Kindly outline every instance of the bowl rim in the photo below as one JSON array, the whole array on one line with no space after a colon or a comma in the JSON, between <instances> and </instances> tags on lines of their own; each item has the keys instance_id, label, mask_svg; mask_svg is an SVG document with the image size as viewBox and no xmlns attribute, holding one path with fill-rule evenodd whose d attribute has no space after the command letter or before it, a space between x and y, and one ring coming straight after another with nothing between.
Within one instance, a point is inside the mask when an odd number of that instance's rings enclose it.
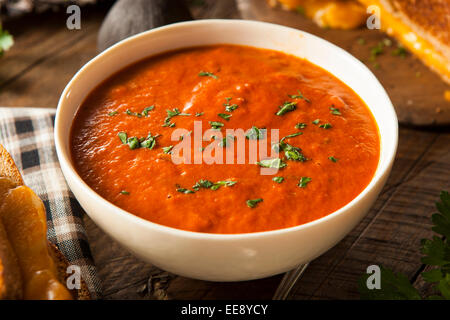
<instances>
[{"instance_id":1,"label":"bowl rim","mask_svg":"<svg viewBox=\"0 0 450 320\"><path fill-rule=\"evenodd\" d=\"M237 19L202 19L197 20L174 23L142 32L124 39L101 52L83 65L71 79L61 94L56 111L54 130L55 145L59 162L64 175L67 181L66 174L93 201L99 201L110 210L110 213L138 224L145 228L149 228L177 236L195 239L226 240L232 241L243 239L253 239L261 237L275 236L303 230L328 221L342 214L362 200L375 186L379 184L391 167L394 161L398 144L398 119L392 103L385 89L369 68L351 54L343 49L326 40L302 30L267 22ZM183 28L193 25L202 25L206 27L210 24L246 24L263 27L269 27L283 31L295 32L318 41L333 50L350 59L355 66L363 69L366 73L370 82L378 85L377 89L385 98L386 111L390 112L389 118L393 120L394 142L389 150L386 150L386 160L382 163L381 158L383 147L381 143L381 131L377 121L375 121L380 135L380 158L374 175L367 186L352 200L340 208L318 219L299 225L286 228L248 233L226 234L190 231L167 226L143 219L113 204L94 191L79 175L73 166L70 156L62 150L69 140L64 138L61 133L62 111L65 98L70 92L72 85L85 70L102 58L128 43L158 32L163 32L169 29ZM366 104L372 113L371 107ZM129 65L125 65L120 71ZM314 64L322 68L319 64Z\"/></svg>"}]
</instances>

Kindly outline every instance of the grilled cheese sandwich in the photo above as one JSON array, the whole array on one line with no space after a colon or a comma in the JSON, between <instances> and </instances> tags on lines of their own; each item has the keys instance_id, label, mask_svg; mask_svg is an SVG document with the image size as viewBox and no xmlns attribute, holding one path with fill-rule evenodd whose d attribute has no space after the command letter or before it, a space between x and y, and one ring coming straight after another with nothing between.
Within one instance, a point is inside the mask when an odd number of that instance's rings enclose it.
<instances>
[{"instance_id":1,"label":"grilled cheese sandwich","mask_svg":"<svg viewBox=\"0 0 450 320\"><path fill-rule=\"evenodd\" d=\"M444 81L450 83L450 0L357 0L367 6L375 5L380 8L379 15L381 23L381 29L398 40L405 47L417 56L430 68L442 76Z\"/></svg>"},{"instance_id":2,"label":"grilled cheese sandwich","mask_svg":"<svg viewBox=\"0 0 450 320\"><path fill-rule=\"evenodd\" d=\"M362 25L366 20L367 16L365 7L353 0L278 0L282 7L288 10L295 10L303 14L314 21L321 27L325 28L340 29L353 29ZM274 7L278 2L273 0L268 2Z\"/></svg>"}]
</instances>

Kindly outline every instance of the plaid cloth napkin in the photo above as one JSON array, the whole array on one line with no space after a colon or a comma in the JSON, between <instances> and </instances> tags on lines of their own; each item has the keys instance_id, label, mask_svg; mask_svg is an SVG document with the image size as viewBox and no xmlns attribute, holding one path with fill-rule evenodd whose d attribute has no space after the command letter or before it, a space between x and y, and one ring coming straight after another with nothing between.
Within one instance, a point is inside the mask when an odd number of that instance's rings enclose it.
<instances>
[{"instance_id":1,"label":"plaid cloth napkin","mask_svg":"<svg viewBox=\"0 0 450 320\"><path fill-rule=\"evenodd\" d=\"M93 300L101 297L101 289L92 258L82 218L84 212L70 191L60 169L54 144L53 131L56 109L22 108L0 108L0 142L9 152L23 175L25 184L34 190L44 203L47 214L48 238L52 243L56 244L71 265L79 265L83 279L86 283Z\"/></svg>"}]
</instances>

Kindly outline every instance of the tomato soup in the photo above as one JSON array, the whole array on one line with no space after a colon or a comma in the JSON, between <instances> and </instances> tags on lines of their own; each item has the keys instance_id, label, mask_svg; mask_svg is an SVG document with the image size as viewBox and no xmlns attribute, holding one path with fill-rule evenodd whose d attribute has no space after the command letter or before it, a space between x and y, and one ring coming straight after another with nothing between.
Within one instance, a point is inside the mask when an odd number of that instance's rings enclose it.
<instances>
[{"instance_id":1,"label":"tomato soup","mask_svg":"<svg viewBox=\"0 0 450 320\"><path fill-rule=\"evenodd\" d=\"M73 162L78 173L89 186L108 201L139 217L163 225L190 231L216 233L247 233L285 228L299 225L324 217L349 203L369 184L377 168L380 151L379 131L371 112L355 92L331 74L306 60L280 52L243 46L216 45L182 49L151 57L127 67L104 81L90 93L80 107L73 122L70 139ZM223 151L223 160L232 148L235 152L230 157L232 163L194 161L195 155L210 151L213 156ZM227 135L227 129L244 129L244 139ZM209 130L216 134L194 140L200 123L202 132ZM266 156L249 145L257 141L259 151L266 144ZM181 129L185 133L175 138L171 135ZM188 153L192 155L191 161L173 161L187 158ZM263 168L273 169L273 173L262 173ZM280 139L275 143L271 140L277 133ZM240 153L245 153L244 160L237 160ZM177 147L184 145L183 152Z\"/></svg>"}]
</instances>

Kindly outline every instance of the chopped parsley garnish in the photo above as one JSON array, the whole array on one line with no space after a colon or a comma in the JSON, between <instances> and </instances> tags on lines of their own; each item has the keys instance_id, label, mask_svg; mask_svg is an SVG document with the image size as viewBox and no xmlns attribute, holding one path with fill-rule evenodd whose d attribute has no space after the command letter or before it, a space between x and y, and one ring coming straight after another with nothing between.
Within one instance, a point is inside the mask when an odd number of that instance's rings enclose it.
<instances>
[{"instance_id":1,"label":"chopped parsley garnish","mask_svg":"<svg viewBox=\"0 0 450 320\"><path fill-rule=\"evenodd\" d=\"M145 148L152 149L155 147L156 143L156 138L160 135L152 136L150 132L147 137L143 138L132 137L128 138L126 133L124 132L120 132L119 131L118 136L122 144L127 144L131 150L139 148Z\"/></svg>"},{"instance_id":2,"label":"chopped parsley garnish","mask_svg":"<svg viewBox=\"0 0 450 320\"><path fill-rule=\"evenodd\" d=\"M120 191L120 194L125 195L130 195L130 193L128 191L124 190Z\"/></svg>"},{"instance_id":3,"label":"chopped parsley garnish","mask_svg":"<svg viewBox=\"0 0 450 320\"><path fill-rule=\"evenodd\" d=\"M209 123L213 129L218 130L219 130L225 125L221 122L215 121L209 121Z\"/></svg>"},{"instance_id":4,"label":"chopped parsley garnish","mask_svg":"<svg viewBox=\"0 0 450 320\"><path fill-rule=\"evenodd\" d=\"M224 181L219 181L214 184L210 189L212 190L216 190L220 188L222 186L230 187L237 183L237 181L226 180Z\"/></svg>"},{"instance_id":5,"label":"chopped parsley garnish","mask_svg":"<svg viewBox=\"0 0 450 320\"><path fill-rule=\"evenodd\" d=\"M227 136L221 139L223 140L219 142L219 146L223 147L227 147L228 145L228 140L234 140L235 138L234 136L230 135Z\"/></svg>"},{"instance_id":6,"label":"chopped parsley garnish","mask_svg":"<svg viewBox=\"0 0 450 320\"><path fill-rule=\"evenodd\" d=\"M137 137L131 137L127 139L127 143L129 147L131 150L139 148L140 145L139 140Z\"/></svg>"},{"instance_id":7,"label":"chopped parsley garnish","mask_svg":"<svg viewBox=\"0 0 450 320\"><path fill-rule=\"evenodd\" d=\"M281 139L280 142L282 142L286 139L295 137L303 134L303 132L296 132L298 133L294 133L286 136Z\"/></svg>"},{"instance_id":8,"label":"chopped parsley garnish","mask_svg":"<svg viewBox=\"0 0 450 320\"><path fill-rule=\"evenodd\" d=\"M317 119L311 122L316 125L319 124L320 120L321 119Z\"/></svg>"},{"instance_id":9,"label":"chopped parsley garnish","mask_svg":"<svg viewBox=\"0 0 450 320\"><path fill-rule=\"evenodd\" d=\"M109 116L111 117L117 115L118 113L118 111L111 111L113 112L109 112L108 115Z\"/></svg>"},{"instance_id":10,"label":"chopped parsley garnish","mask_svg":"<svg viewBox=\"0 0 450 320\"><path fill-rule=\"evenodd\" d=\"M274 168L278 169L286 167L286 164L282 159L278 158L274 158L272 159L267 159L257 162L258 165L265 168Z\"/></svg>"},{"instance_id":11,"label":"chopped parsley garnish","mask_svg":"<svg viewBox=\"0 0 450 320\"><path fill-rule=\"evenodd\" d=\"M227 101L227 102L223 104L225 107L226 112L231 112L237 109L238 107L238 105L236 104L230 104L230 101L233 99L230 97L228 97L224 99Z\"/></svg>"},{"instance_id":12,"label":"chopped parsley garnish","mask_svg":"<svg viewBox=\"0 0 450 320\"><path fill-rule=\"evenodd\" d=\"M340 159L335 158L334 156L330 156L328 159L335 163Z\"/></svg>"},{"instance_id":13,"label":"chopped parsley garnish","mask_svg":"<svg viewBox=\"0 0 450 320\"><path fill-rule=\"evenodd\" d=\"M174 146L172 145L165 147L162 148L164 153L166 154L170 154Z\"/></svg>"},{"instance_id":14,"label":"chopped parsley garnish","mask_svg":"<svg viewBox=\"0 0 450 320\"><path fill-rule=\"evenodd\" d=\"M376 57L382 54L383 52L383 46L384 46L383 42L379 42L376 47L371 48L370 55L370 61L375 61Z\"/></svg>"},{"instance_id":15,"label":"chopped parsley garnish","mask_svg":"<svg viewBox=\"0 0 450 320\"><path fill-rule=\"evenodd\" d=\"M366 44L366 42L364 38L359 38L357 41L358 44L362 45Z\"/></svg>"},{"instance_id":16,"label":"chopped parsley garnish","mask_svg":"<svg viewBox=\"0 0 450 320\"><path fill-rule=\"evenodd\" d=\"M194 115L197 117L201 116L205 113L203 112L198 112Z\"/></svg>"},{"instance_id":17,"label":"chopped parsley garnish","mask_svg":"<svg viewBox=\"0 0 450 320\"><path fill-rule=\"evenodd\" d=\"M154 106L150 106L143 109L145 110L142 111L142 115L147 116L148 116L149 111L152 111L154 108Z\"/></svg>"},{"instance_id":18,"label":"chopped parsley garnish","mask_svg":"<svg viewBox=\"0 0 450 320\"><path fill-rule=\"evenodd\" d=\"M295 99L302 99L309 103L311 102L308 98L304 97L300 90L297 90L298 94L296 95L288 95L290 98Z\"/></svg>"},{"instance_id":19,"label":"chopped parsley garnish","mask_svg":"<svg viewBox=\"0 0 450 320\"><path fill-rule=\"evenodd\" d=\"M160 135L152 136L150 132L147 137L145 139L141 139L140 142L140 146L143 148L153 149L155 147L156 143L156 138Z\"/></svg>"},{"instance_id":20,"label":"chopped parsley garnish","mask_svg":"<svg viewBox=\"0 0 450 320\"><path fill-rule=\"evenodd\" d=\"M308 177L302 177L299 181L299 182L298 186L302 188L305 188L307 185L312 179Z\"/></svg>"},{"instance_id":21,"label":"chopped parsley garnish","mask_svg":"<svg viewBox=\"0 0 450 320\"><path fill-rule=\"evenodd\" d=\"M286 159L296 161L304 162L308 159L300 152L303 151L299 148L291 145L282 141L279 142L281 143L274 145L274 149L278 152L280 152L280 150L284 151Z\"/></svg>"},{"instance_id":22,"label":"chopped parsley garnish","mask_svg":"<svg viewBox=\"0 0 450 320\"><path fill-rule=\"evenodd\" d=\"M307 127L307 124L305 123L299 123L295 125L295 128L298 129L303 129Z\"/></svg>"},{"instance_id":23,"label":"chopped parsley garnish","mask_svg":"<svg viewBox=\"0 0 450 320\"><path fill-rule=\"evenodd\" d=\"M259 198L257 199L251 199L246 201L247 206L251 208L255 208L257 205L259 203L263 201L263 199Z\"/></svg>"},{"instance_id":24,"label":"chopped parsley garnish","mask_svg":"<svg viewBox=\"0 0 450 320\"><path fill-rule=\"evenodd\" d=\"M257 140L264 139L265 135L264 136L265 129L264 131L260 129L255 126L251 126L253 127L247 131L245 137L246 135L246 139L251 140Z\"/></svg>"},{"instance_id":25,"label":"chopped parsley garnish","mask_svg":"<svg viewBox=\"0 0 450 320\"><path fill-rule=\"evenodd\" d=\"M288 112L294 111L296 108L296 103L294 102L283 102L285 103L281 106L279 106L279 110L280 109L276 114L276 115L281 116L287 113Z\"/></svg>"},{"instance_id":26,"label":"chopped parsley garnish","mask_svg":"<svg viewBox=\"0 0 450 320\"><path fill-rule=\"evenodd\" d=\"M334 104L333 106L328 109L330 109L330 113L334 115L342 115L339 109L334 107Z\"/></svg>"},{"instance_id":27,"label":"chopped parsley garnish","mask_svg":"<svg viewBox=\"0 0 450 320\"><path fill-rule=\"evenodd\" d=\"M403 58L405 58L407 54L407 50L402 46L399 46L391 53L395 56L399 56Z\"/></svg>"},{"instance_id":28,"label":"chopped parsley garnish","mask_svg":"<svg viewBox=\"0 0 450 320\"><path fill-rule=\"evenodd\" d=\"M213 191L217 190L221 187L223 186L230 187L236 184L237 182L238 181L229 180L219 181L215 183L205 179L200 179L192 188L193 190L198 191L202 188L207 189L213 190Z\"/></svg>"},{"instance_id":29,"label":"chopped parsley garnish","mask_svg":"<svg viewBox=\"0 0 450 320\"><path fill-rule=\"evenodd\" d=\"M193 189L197 191L201 188L204 188L208 189L210 188L215 184L208 180L202 179L201 178L193 187Z\"/></svg>"},{"instance_id":30,"label":"chopped parsley garnish","mask_svg":"<svg viewBox=\"0 0 450 320\"><path fill-rule=\"evenodd\" d=\"M195 193L194 191L184 188L177 188L176 191L182 193L187 194L191 194Z\"/></svg>"},{"instance_id":31,"label":"chopped parsley garnish","mask_svg":"<svg viewBox=\"0 0 450 320\"><path fill-rule=\"evenodd\" d=\"M178 108L174 108L173 110L166 109L167 114L167 118L166 116L163 126L164 127L174 127L176 123L172 123L171 120L173 117L178 116L189 116L192 114L184 113L180 112Z\"/></svg>"},{"instance_id":32,"label":"chopped parsley garnish","mask_svg":"<svg viewBox=\"0 0 450 320\"><path fill-rule=\"evenodd\" d=\"M198 76L202 76L202 77L204 76L211 77L215 79L216 79L220 78L214 74L210 72L201 71L198 75Z\"/></svg>"},{"instance_id":33,"label":"chopped parsley garnish","mask_svg":"<svg viewBox=\"0 0 450 320\"><path fill-rule=\"evenodd\" d=\"M128 115L139 117L139 118L143 116L142 115L141 113L137 113L130 111L132 110L127 109L125 113Z\"/></svg>"},{"instance_id":34,"label":"chopped parsley garnish","mask_svg":"<svg viewBox=\"0 0 450 320\"><path fill-rule=\"evenodd\" d=\"M283 182L284 180L284 178L279 176L278 177L274 177L272 180L277 183L279 184Z\"/></svg>"},{"instance_id":35,"label":"chopped parsley garnish","mask_svg":"<svg viewBox=\"0 0 450 320\"><path fill-rule=\"evenodd\" d=\"M233 116L228 114L222 113L220 113L217 115L227 121L229 121L229 119Z\"/></svg>"},{"instance_id":36,"label":"chopped parsley garnish","mask_svg":"<svg viewBox=\"0 0 450 320\"><path fill-rule=\"evenodd\" d=\"M139 118L143 117L143 116L147 117L149 112L150 111L154 109L154 106L151 106L144 108L142 112L141 113L133 112L129 109L128 109L124 112L128 115L135 116Z\"/></svg>"},{"instance_id":37,"label":"chopped parsley garnish","mask_svg":"<svg viewBox=\"0 0 450 320\"><path fill-rule=\"evenodd\" d=\"M324 129L328 129L332 128L332 125L329 123L324 123L326 124L319 125L319 127Z\"/></svg>"}]
</instances>

